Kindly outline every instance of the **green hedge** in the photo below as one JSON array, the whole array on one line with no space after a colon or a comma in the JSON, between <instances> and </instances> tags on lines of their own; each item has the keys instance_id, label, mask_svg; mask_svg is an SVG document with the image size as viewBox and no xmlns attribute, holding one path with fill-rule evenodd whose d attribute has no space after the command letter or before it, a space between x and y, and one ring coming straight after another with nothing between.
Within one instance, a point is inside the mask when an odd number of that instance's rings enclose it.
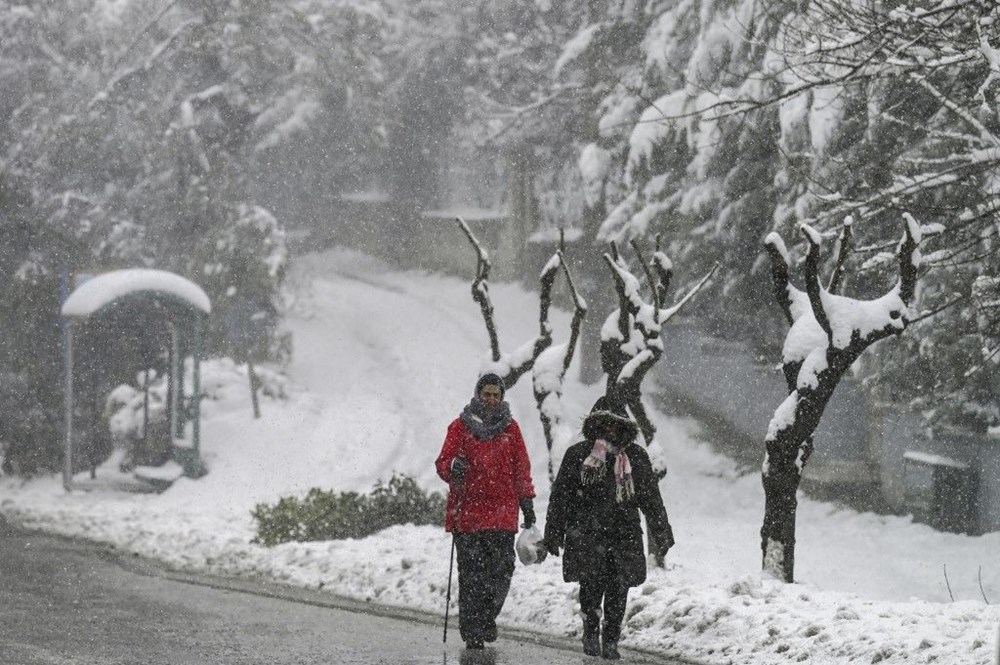
<instances>
[{"instance_id":1,"label":"green hedge","mask_svg":"<svg viewBox=\"0 0 1000 665\"><path fill-rule=\"evenodd\" d=\"M282 497L273 505L258 503L252 513L257 525L257 535L251 542L268 546L295 541L321 541L363 537L397 524L430 524L443 525L446 499L438 492L424 492L411 477L395 474L386 484L378 480L369 496L353 492L338 493L311 488L304 497Z\"/></svg>"}]
</instances>

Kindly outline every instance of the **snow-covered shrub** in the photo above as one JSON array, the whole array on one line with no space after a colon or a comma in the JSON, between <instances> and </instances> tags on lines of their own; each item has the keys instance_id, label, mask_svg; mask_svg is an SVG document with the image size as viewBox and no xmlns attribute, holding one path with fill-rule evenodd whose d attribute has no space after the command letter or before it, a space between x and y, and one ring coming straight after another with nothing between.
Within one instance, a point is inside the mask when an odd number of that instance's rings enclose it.
<instances>
[{"instance_id":1,"label":"snow-covered shrub","mask_svg":"<svg viewBox=\"0 0 1000 665\"><path fill-rule=\"evenodd\" d=\"M248 366L237 362L227 356L203 361L201 365L201 389L203 400L218 401L229 391L248 391ZM266 366L255 365L254 370L260 395L276 399L286 399L288 395L288 380L282 373ZM193 370L189 360L185 370L185 376L190 378ZM190 394L190 384L186 388L186 394Z\"/></svg>"},{"instance_id":2,"label":"snow-covered shrub","mask_svg":"<svg viewBox=\"0 0 1000 665\"><path fill-rule=\"evenodd\" d=\"M395 473L387 483L378 481L368 496L352 492L337 492L311 488L303 498L289 496L280 498L274 505L259 503L252 512L257 525L257 535L252 542L268 546L289 542L318 541L364 537L397 524L442 524L445 511L445 499L440 493L422 491L413 478Z\"/></svg>"},{"instance_id":3,"label":"snow-covered shrub","mask_svg":"<svg viewBox=\"0 0 1000 665\"><path fill-rule=\"evenodd\" d=\"M147 466L157 466L167 461L172 456L172 439L167 414L167 376L158 376L153 370L147 374L141 372L137 377L138 388L127 384L121 384L109 393L105 403L104 416L114 447L125 450L126 454L121 463L122 470L126 471L138 465ZM142 386L148 380L148 390L143 390Z\"/></svg>"}]
</instances>

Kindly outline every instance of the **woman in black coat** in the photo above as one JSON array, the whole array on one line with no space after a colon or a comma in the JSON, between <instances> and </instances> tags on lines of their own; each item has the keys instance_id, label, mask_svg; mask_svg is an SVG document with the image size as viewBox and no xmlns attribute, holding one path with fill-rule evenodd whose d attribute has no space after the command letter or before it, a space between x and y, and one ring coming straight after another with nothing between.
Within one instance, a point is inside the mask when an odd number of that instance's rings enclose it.
<instances>
[{"instance_id":1,"label":"woman in black coat","mask_svg":"<svg viewBox=\"0 0 1000 665\"><path fill-rule=\"evenodd\" d=\"M649 531L649 548L657 564L662 568L665 555L674 542L668 518L648 454L641 446L634 444L639 428L623 408L603 397L595 403L582 428L585 440L571 446L565 453L552 489L547 514L544 539L546 549L556 557L563 548L563 574L565 582L579 582L581 610L583 617L583 646L585 654L612 659L619 659L618 644L626 606L628 588L641 584L647 578L640 510L645 517ZM603 631L601 626L602 604L604 620Z\"/></svg>"}]
</instances>

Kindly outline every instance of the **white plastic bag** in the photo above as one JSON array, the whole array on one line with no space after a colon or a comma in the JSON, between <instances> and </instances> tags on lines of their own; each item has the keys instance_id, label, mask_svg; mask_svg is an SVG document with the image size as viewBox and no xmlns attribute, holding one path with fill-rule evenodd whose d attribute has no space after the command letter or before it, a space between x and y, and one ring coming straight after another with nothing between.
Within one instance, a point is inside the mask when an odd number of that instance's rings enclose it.
<instances>
[{"instance_id":1,"label":"white plastic bag","mask_svg":"<svg viewBox=\"0 0 1000 665\"><path fill-rule=\"evenodd\" d=\"M536 526L532 526L522 530L517 539L515 547L518 557L522 564L527 565L539 562L541 552L543 548L542 543L543 535Z\"/></svg>"}]
</instances>

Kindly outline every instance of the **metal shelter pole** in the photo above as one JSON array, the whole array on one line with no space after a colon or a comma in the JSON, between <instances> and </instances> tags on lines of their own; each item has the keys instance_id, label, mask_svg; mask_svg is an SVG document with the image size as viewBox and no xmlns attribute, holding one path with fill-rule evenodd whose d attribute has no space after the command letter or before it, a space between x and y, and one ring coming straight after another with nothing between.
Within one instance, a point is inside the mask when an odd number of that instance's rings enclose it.
<instances>
[{"instance_id":1,"label":"metal shelter pole","mask_svg":"<svg viewBox=\"0 0 1000 665\"><path fill-rule=\"evenodd\" d=\"M200 402L202 397L200 386L200 365L202 349L202 317L199 313L194 315L192 359L193 363L192 378L193 424L192 442L195 462L200 469L201 464L200 457Z\"/></svg>"},{"instance_id":2,"label":"metal shelter pole","mask_svg":"<svg viewBox=\"0 0 1000 665\"><path fill-rule=\"evenodd\" d=\"M171 442L171 450L173 450L173 441L176 436L178 419L178 410L179 406L178 393L178 376L179 348L178 333L176 325L171 322L168 322L171 337L170 344L170 365L168 381L169 429L169 435Z\"/></svg>"},{"instance_id":3,"label":"metal shelter pole","mask_svg":"<svg viewBox=\"0 0 1000 665\"><path fill-rule=\"evenodd\" d=\"M190 411L185 403L185 358L180 355L180 342L184 334L185 325L178 333L178 354L176 387L177 397L178 417L175 424L176 428L173 435L176 438L180 439L184 438L186 425L190 414Z\"/></svg>"},{"instance_id":4,"label":"metal shelter pole","mask_svg":"<svg viewBox=\"0 0 1000 665\"><path fill-rule=\"evenodd\" d=\"M64 391L65 413L65 444L63 478L64 489L70 492L72 484L73 458L73 404L74 400L73 391L73 331L72 322L67 322L65 330L65 378Z\"/></svg>"}]
</instances>

